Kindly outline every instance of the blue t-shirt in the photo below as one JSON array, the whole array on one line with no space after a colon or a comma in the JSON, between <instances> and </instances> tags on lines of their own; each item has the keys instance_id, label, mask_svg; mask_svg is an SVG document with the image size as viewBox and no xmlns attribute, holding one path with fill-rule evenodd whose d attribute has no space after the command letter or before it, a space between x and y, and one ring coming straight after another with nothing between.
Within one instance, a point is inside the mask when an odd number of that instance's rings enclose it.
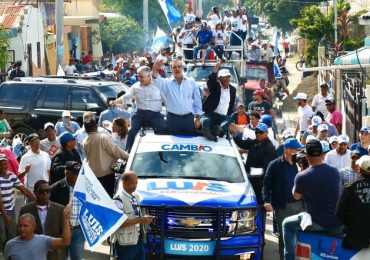
<instances>
[{"instance_id":1,"label":"blue t-shirt","mask_svg":"<svg viewBox=\"0 0 370 260\"><path fill-rule=\"evenodd\" d=\"M360 143L355 143L351 145L349 149L352 151L356 150L360 151L360 155L362 156L364 155L368 155L368 153L367 149L363 148Z\"/></svg>"},{"instance_id":2,"label":"blue t-shirt","mask_svg":"<svg viewBox=\"0 0 370 260\"><path fill-rule=\"evenodd\" d=\"M208 30L201 30L197 32L196 36L197 40L199 37L199 43L200 45L209 44L213 36L213 32L207 29Z\"/></svg>"},{"instance_id":3,"label":"blue t-shirt","mask_svg":"<svg viewBox=\"0 0 370 260\"><path fill-rule=\"evenodd\" d=\"M5 259L20 260L29 259L46 259L48 251L51 247L53 239L52 237L43 235L39 235L35 234L31 240L25 241L21 240L18 236L7 242L4 253Z\"/></svg>"},{"instance_id":4,"label":"blue t-shirt","mask_svg":"<svg viewBox=\"0 0 370 260\"><path fill-rule=\"evenodd\" d=\"M329 228L339 226L341 224L335 215L336 207L339 195L339 186L340 176L337 169L325 163L321 164L321 165L310 167L295 176L295 192L303 195L304 203L305 201L306 211L312 216L312 221L324 227Z\"/></svg>"}]
</instances>

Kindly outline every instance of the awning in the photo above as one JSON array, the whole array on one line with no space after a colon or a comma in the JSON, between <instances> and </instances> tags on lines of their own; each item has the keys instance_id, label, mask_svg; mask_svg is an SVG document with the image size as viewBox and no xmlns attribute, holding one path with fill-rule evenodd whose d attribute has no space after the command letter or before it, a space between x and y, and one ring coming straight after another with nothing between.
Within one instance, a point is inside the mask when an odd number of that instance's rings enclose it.
<instances>
[{"instance_id":1,"label":"awning","mask_svg":"<svg viewBox=\"0 0 370 260\"><path fill-rule=\"evenodd\" d=\"M341 56L335 59L334 64L335 65L349 65L366 64L370 64L370 46L366 46L364 47L363 47L354 51Z\"/></svg>"}]
</instances>

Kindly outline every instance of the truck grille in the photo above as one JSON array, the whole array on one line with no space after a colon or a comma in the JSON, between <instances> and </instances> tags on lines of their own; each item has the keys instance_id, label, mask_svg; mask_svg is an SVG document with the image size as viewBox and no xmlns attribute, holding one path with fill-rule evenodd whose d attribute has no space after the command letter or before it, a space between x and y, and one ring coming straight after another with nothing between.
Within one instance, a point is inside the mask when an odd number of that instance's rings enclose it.
<instances>
[{"instance_id":1,"label":"truck grille","mask_svg":"<svg viewBox=\"0 0 370 260\"><path fill-rule=\"evenodd\" d=\"M226 235L228 231L229 227L228 221L231 217L231 212L219 211L218 213L216 209L208 208L196 208L188 207L184 208L178 207L164 207L163 209L160 207L144 207L144 211L148 214L155 216L153 223L150 227L150 231L154 234L160 234L163 232L169 236L174 235L189 238L211 238L213 233L215 237L217 233L218 218L220 220L219 227L220 231L220 235ZM164 211L164 216L162 216L162 211Z\"/></svg>"}]
</instances>

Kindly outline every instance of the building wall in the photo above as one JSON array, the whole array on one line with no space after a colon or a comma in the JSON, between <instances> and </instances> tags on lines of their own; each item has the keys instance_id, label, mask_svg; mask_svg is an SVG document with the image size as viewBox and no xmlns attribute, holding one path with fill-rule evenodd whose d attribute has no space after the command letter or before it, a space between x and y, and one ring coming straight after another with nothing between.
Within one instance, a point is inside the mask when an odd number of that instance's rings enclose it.
<instances>
[{"instance_id":1,"label":"building wall","mask_svg":"<svg viewBox=\"0 0 370 260\"><path fill-rule=\"evenodd\" d=\"M43 21L40 10L31 6L25 8L26 12L23 16L23 19L20 19L20 24L18 24L21 29L16 37L11 38L10 45L10 49L15 50L15 61L20 60L23 62L22 69L25 71L26 75L33 76L43 75L46 73L45 66L45 60L44 37ZM32 75L30 75L30 70L28 64L30 58L32 61L31 67L32 69ZM28 55L27 50L27 46L30 44L31 50L31 56ZM37 47L39 42L39 48Z\"/></svg>"}]
</instances>

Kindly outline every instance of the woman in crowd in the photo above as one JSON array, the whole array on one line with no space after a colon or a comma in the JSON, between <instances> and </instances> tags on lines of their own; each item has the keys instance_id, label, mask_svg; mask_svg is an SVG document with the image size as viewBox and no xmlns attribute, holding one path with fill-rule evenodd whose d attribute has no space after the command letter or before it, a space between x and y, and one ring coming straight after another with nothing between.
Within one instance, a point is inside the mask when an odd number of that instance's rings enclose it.
<instances>
[{"instance_id":1,"label":"woman in crowd","mask_svg":"<svg viewBox=\"0 0 370 260\"><path fill-rule=\"evenodd\" d=\"M127 149L126 148L126 142L127 138L128 128L126 120L120 117L118 117L113 120L112 129L112 137L115 143L123 150Z\"/></svg>"}]
</instances>

